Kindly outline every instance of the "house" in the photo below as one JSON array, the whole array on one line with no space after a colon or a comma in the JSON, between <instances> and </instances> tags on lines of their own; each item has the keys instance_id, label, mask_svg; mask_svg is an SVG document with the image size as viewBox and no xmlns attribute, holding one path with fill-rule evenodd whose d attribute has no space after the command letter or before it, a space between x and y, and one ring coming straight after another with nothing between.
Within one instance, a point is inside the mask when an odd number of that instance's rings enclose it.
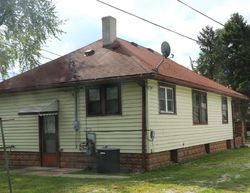
<instances>
[{"instance_id":1,"label":"house","mask_svg":"<svg viewBox=\"0 0 250 193\"><path fill-rule=\"evenodd\" d=\"M242 143L241 135L235 136L231 104L232 100L247 100L247 97L202 76L180 65L169 59L164 59L161 65L157 66L162 59L162 55L149 48L116 37L116 19L110 16L102 18L103 26L103 38L87 46L21 74L0 83L0 118L5 119L15 119L4 123L4 127L7 145L14 145L11 154L11 165L15 167L36 166L76 167L77 168L94 167L96 159L96 149L118 148L120 152L120 167L131 170L148 170L167 165L173 162L183 161L206 154L224 150L238 146ZM241 124L237 124L237 128L241 129Z\"/></svg>"}]
</instances>

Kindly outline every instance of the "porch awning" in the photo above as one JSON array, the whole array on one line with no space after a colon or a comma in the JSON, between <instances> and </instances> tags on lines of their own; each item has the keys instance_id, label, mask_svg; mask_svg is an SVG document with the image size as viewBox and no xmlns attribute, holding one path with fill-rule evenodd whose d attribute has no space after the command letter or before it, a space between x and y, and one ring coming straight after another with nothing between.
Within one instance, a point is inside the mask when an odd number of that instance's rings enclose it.
<instances>
[{"instance_id":1,"label":"porch awning","mask_svg":"<svg viewBox=\"0 0 250 193\"><path fill-rule=\"evenodd\" d=\"M55 100L45 103L36 104L31 106L27 106L19 110L18 114L21 115L34 115L32 114L44 115L57 114L58 112L58 100Z\"/></svg>"}]
</instances>

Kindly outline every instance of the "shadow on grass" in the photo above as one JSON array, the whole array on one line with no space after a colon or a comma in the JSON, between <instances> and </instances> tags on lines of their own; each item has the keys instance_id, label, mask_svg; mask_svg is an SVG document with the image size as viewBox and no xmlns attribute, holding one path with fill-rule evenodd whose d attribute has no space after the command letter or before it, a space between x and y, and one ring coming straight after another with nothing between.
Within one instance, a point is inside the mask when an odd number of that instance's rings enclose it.
<instances>
[{"instance_id":1,"label":"shadow on grass","mask_svg":"<svg viewBox=\"0 0 250 193\"><path fill-rule=\"evenodd\" d=\"M124 172L120 171L122 172L108 173L98 173L96 169L94 168L90 168L81 170L77 171L71 172L69 174L89 175L105 175L110 176L108 175L113 176L131 176L132 174L133 173Z\"/></svg>"}]
</instances>

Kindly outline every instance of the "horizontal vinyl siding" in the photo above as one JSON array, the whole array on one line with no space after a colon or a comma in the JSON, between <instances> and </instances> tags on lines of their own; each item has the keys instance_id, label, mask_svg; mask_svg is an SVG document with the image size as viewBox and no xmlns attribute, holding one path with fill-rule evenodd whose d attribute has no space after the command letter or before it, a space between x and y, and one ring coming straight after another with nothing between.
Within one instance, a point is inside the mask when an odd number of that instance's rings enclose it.
<instances>
[{"instance_id":1,"label":"horizontal vinyl siding","mask_svg":"<svg viewBox=\"0 0 250 193\"><path fill-rule=\"evenodd\" d=\"M114 148L120 148L121 152L136 153L141 152L141 131L133 131L129 132L129 130L141 130L142 126L141 103L141 87L135 83L125 83L121 85L122 99L122 115L110 116L86 117L85 96L85 92L83 86L79 92L79 106L78 108L79 112L78 116L80 121L80 132L76 135L73 129L74 111L74 103L73 88L50 89L38 91L9 94L4 94L0 95L0 116L4 119L14 118L14 121L4 122L4 127L7 145L15 145L15 151L39 151L38 115L25 115L19 116L18 111L27 106L31 106L40 103L45 103L57 99L59 100L59 147L62 152L79 152L78 148L78 144L85 141L85 134L86 128L93 131L109 131L118 130L115 132L96 132L97 142L97 149L107 145ZM0 138L0 144L2 143Z\"/></svg>"},{"instance_id":2,"label":"horizontal vinyl siding","mask_svg":"<svg viewBox=\"0 0 250 193\"><path fill-rule=\"evenodd\" d=\"M96 131L97 148L101 148L106 145L111 148L120 148L122 153L141 153L141 140L142 118L142 102L141 100L142 96L141 92L141 88L138 84L130 82L132 83L125 83L121 85L121 89L122 115L103 116L86 117L85 92L81 92L81 100L80 102L82 107L81 112L82 116L87 118L81 119L81 125L83 125L84 129L86 128L90 131ZM101 132L103 131L110 131L108 132Z\"/></svg>"},{"instance_id":3,"label":"horizontal vinyl siding","mask_svg":"<svg viewBox=\"0 0 250 193\"><path fill-rule=\"evenodd\" d=\"M39 134L38 115L18 115L19 110L28 106L35 106L36 104L45 103L49 102L55 99L59 99L59 134L61 127L65 127L69 121L72 122L72 117L70 120L63 117L72 116L72 113L69 113L68 108L69 105L64 104L70 103L71 97L72 99L71 89L49 89L47 90L36 91L28 92L21 92L17 93L5 94L0 95L0 116L4 119L15 119L10 121L3 123L7 145L14 145L15 147L14 151L32 151L39 152Z\"/></svg>"},{"instance_id":4,"label":"horizontal vinyl siding","mask_svg":"<svg viewBox=\"0 0 250 193\"><path fill-rule=\"evenodd\" d=\"M233 138L232 128L231 105L231 99L232 98L228 97L228 114L229 124L222 124L221 99L221 95L215 94L216 93L207 92L208 120L208 125L193 125L192 110L192 89L185 87L176 85L176 101L177 111L176 115L166 114L159 114L158 87L157 81L149 80L147 93L148 99L148 128L155 131L155 138L154 142L149 142L148 151L156 152L185 147L213 142L218 141L225 140Z\"/></svg>"}]
</instances>

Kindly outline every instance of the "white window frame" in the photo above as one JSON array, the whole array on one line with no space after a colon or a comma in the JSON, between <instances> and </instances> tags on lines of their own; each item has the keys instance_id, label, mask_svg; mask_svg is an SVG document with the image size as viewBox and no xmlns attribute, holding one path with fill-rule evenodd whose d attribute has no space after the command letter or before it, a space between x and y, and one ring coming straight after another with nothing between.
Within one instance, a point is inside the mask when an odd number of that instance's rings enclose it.
<instances>
[{"instance_id":1,"label":"white window frame","mask_svg":"<svg viewBox=\"0 0 250 193\"><path fill-rule=\"evenodd\" d=\"M165 92L165 107L166 111L161 110L160 107L160 95L159 97L159 109L160 113L174 114L176 113L175 110L176 106L175 108L175 90L173 87L165 86L161 86L163 85L159 86L159 89L163 89L161 88L163 88ZM168 110L168 101L171 101L173 106L173 110L171 111ZM168 93L168 89L172 90L172 99L168 99L167 95ZM159 94L160 94L160 90L159 90Z\"/></svg>"}]
</instances>

